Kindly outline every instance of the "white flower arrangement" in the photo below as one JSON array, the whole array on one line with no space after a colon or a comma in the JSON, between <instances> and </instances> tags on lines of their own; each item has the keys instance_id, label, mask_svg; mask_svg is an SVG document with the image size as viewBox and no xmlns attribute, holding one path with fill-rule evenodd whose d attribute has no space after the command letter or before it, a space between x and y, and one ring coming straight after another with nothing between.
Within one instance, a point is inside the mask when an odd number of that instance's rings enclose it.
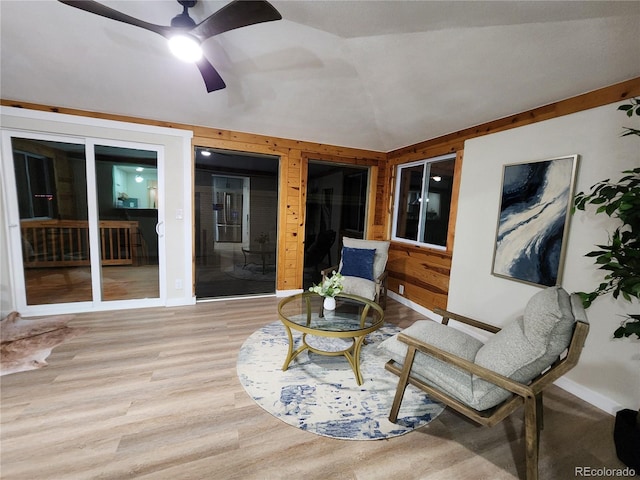
<instances>
[{"instance_id":1,"label":"white flower arrangement","mask_svg":"<svg viewBox=\"0 0 640 480\"><path fill-rule=\"evenodd\" d=\"M335 271L332 271L332 276L327 278L322 282L309 288L309 292L314 292L324 297L334 297L343 291L343 276Z\"/></svg>"}]
</instances>

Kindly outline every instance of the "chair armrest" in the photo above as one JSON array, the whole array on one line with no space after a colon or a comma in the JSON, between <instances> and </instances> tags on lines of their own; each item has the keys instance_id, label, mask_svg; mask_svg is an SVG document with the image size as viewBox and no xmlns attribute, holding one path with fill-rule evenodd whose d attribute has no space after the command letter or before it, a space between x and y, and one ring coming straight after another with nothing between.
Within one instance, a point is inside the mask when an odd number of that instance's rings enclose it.
<instances>
[{"instance_id":1,"label":"chair armrest","mask_svg":"<svg viewBox=\"0 0 640 480\"><path fill-rule=\"evenodd\" d=\"M375 281L376 283L381 284L385 282L388 276L388 272L385 270Z\"/></svg>"},{"instance_id":2,"label":"chair armrest","mask_svg":"<svg viewBox=\"0 0 640 480\"><path fill-rule=\"evenodd\" d=\"M412 347L424 354L429 355L437 359L466 371L522 397L534 396L533 390L528 386L476 364L458 356L435 347L403 333L399 333L398 339L410 347L406 357L409 357L411 348Z\"/></svg>"},{"instance_id":3,"label":"chair armrest","mask_svg":"<svg viewBox=\"0 0 640 480\"><path fill-rule=\"evenodd\" d=\"M443 316L443 325L448 325L449 318L454 320L492 333L496 333L502 330L498 327L467 317L442 309L436 308L433 313Z\"/></svg>"},{"instance_id":4,"label":"chair armrest","mask_svg":"<svg viewBox=\"0 0 640 480\"><path fill-rule=\"evenodd\" d=\"M338 271L339 265L335 265L324 269L320 272L322 276L323 280L330 275L334 271Z\"/></svg>"}]
</instances>

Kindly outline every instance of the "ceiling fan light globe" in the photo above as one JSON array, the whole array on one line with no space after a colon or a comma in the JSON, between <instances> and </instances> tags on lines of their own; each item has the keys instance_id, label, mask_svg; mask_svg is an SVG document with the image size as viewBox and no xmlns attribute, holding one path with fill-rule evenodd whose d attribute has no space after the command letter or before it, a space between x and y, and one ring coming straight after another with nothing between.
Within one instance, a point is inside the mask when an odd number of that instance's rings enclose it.
<instances>
[{"instance_id":1,"label":"ceiling fan light globe","mask_svg":"<svg viewBox=\"0 0 640 480\"><path fill-rule=\"evenodd\" d=\"M199 42L191 36L178 34L171 37L168 42L170 51L178 58L183 61L191 63L195 62L201 59L203 55L202 49Z\"/></svg>"}]
</instances>

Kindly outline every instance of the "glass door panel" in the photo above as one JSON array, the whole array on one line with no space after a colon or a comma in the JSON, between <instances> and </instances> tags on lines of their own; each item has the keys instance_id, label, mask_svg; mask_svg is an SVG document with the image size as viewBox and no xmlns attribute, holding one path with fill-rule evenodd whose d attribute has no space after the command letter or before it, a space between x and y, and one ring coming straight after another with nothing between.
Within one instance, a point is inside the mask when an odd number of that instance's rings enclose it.
<instances>
[{"instance_id":1,"label":"glass door panel","mask_svg":"<svg viewBox=\"0 0 640 480\"><path fill-rule=\"evenodd\" d=\"M197 299L274 293L276 289L276 262L279 158L195 147L195 179L194 183L196 271L195 292Z\"/></svg>"},{"instance_id":2,"label":"glass door panel","mask_svg":"<svg viewBox=\"0 0 640 480\"><path fill-rule=\"evenodd\" d=\"M93 297L91 275L89 229L86 184L86 162L84 145L54 141L12 137L11 141L20 224L20 240L24 281L27 305L36 305L91 301Z\"/></svg>"},{"instance_id":3,"label":"glass door panel","mask_svg":"<svg viewBox=\"0 0 640 480\"><path fill-rule=\"evenodd\" d=\"M101 297L105 301L150 298L158 298L160 294L159 283L158 208L158 155L156 151L115 146L95 145L96 173L96 188L98 203L99 243L101 252Z\"/></svg>"},{"instance_id":4,"label":"glass door panel","mask_svg":"<svg viewBox=\"0 0 640 480\"><path fill-rule=\"evenodd\" d=\"M321 271L326 268L337 266L340 260L343 237L356 238L365 238L365 233L369 171L367 167L355 167L320 161L310 161L308 168L304 255L303 288L305 289L321 281Z\"/></svg>"}]
</instances>

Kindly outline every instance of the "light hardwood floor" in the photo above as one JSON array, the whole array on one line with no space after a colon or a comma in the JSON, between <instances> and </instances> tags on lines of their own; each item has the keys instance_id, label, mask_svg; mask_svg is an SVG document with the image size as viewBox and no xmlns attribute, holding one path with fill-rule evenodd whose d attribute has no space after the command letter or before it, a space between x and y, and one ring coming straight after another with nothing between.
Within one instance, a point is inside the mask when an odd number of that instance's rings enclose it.
<instances>
[{"instance_id":1,"label":"light hardwood floor","mask_svg":"<svg viewBox=\"0 0 640 480\"><path fill-rule=\"evenodd\" d=\"M70 324L87 328L88 332L56 348L43 369L1 377L1 432L0 475L3 480L168 479L421 479L515 479L524 477L521 411L492 428L478 426L447 410L427 426L400 437L379 441L344 441L321 437L284 424L257 406L241 387L236 374L236 356L244 340L260 326L277 320L276 306L279 299L272 297L201 303L194 306L80 314ZM554 386L545 398L545 426L541 440L540 480L574 478L575 467L622 467L615 456L612 438L613 418ZM405 328L421 316L391 299L386 319Z\"/></svg>"}]
</instances>

